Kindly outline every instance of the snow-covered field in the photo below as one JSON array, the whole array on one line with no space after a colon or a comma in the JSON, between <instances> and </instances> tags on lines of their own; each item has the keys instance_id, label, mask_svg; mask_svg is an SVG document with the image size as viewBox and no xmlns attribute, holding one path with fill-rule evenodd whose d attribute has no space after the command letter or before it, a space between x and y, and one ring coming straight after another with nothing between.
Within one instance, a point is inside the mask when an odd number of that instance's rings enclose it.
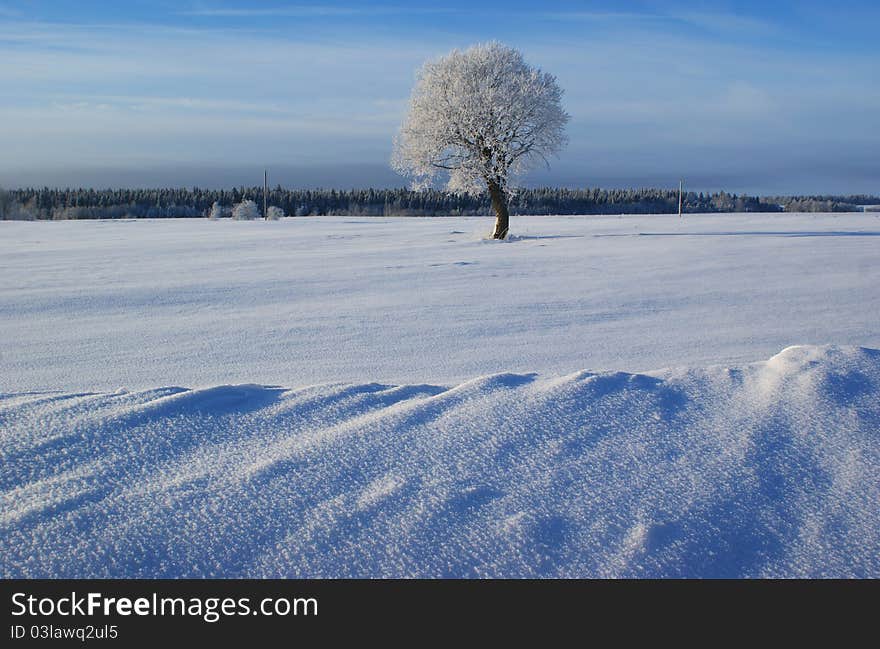
<instances>
[{"instance_id":1,"label":"snow-covered field","mask_svg":"<svg viewBox=\"0 0 880 649\"><path fill-rule=\"evenodd\" d=\"M723 215L513 218L511 242L485 241L489 219L308 218L276 222L168 221L0 223L0 576L880 576L880 220L880 215Z\"/></svg>"}]
</instances>

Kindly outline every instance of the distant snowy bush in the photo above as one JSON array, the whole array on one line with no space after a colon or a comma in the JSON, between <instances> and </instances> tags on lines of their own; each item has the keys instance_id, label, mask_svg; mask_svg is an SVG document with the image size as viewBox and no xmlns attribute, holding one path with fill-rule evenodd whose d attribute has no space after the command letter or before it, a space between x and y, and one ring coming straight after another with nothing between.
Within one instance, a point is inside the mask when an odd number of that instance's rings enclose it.
<instances>
[{"instance_id":1,"label":"distant snowy bush","mask_svg":"<svg viewBox=\"0 0 880 649\"><path fill-rule=\"evenodd\" d=\"M286 215L283 209L276 206L269 206L267 212L268 219L273 220L284 218Z\"/></svg>"},{"instance_id":2,"label":"distant snowy bush","mask_svg":"<svg viewBox=\"0 0 880 649\"><path fill-rule=\"evenodd\" d=\"M235 220L251 220L260 218L260 211L256 203L251 200L244 200L233 207L232 215Z\"/></svg>"},{"instance_id":3,"label":"distant snowy bush","mask_svg":"<svg viewBox=\"0 0 880 649\"><path fill-rule=\"evenodd\" d=\"M215 201L212 206L209 217L210 219L215 220L229 215L227 208L221 204L217 201Z\"/></svg>"}]
</instances>

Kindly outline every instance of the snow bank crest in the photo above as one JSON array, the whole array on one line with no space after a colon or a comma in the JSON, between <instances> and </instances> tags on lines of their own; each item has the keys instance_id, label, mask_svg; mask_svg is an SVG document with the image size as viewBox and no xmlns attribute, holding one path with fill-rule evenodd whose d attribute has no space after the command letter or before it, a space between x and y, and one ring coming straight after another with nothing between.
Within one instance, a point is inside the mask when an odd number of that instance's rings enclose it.
<instances>
[{"instance_id":1,"label":"snow bank crest","mask_svg":"<svg viewBox=\"0 0 880 649\"><path fill-rule=\"evenodd\" d=\"M507 373L480 377L456 386L321 385L293 390L253 385L98 394L0 394L3 516L0 520L0 577L396 577L401 576L590 577L880 576L880 351L860 347L794 346L765 361L739 367L657 371L647 374L584 372L557 377Z\"/></svg>"}]
</instances>

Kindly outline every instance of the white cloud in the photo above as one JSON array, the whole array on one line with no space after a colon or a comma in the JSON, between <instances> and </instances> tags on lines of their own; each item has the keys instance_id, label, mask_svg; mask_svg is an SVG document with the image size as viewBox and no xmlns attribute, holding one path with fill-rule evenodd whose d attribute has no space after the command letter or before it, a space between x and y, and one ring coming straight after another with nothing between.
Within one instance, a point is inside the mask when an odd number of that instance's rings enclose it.
<instances>
[{"instance_id":1,"label":"white cloud","mask_svg":"<svg viewBox=\"0 0 880 649\"><path fill-rule=\"evenodd\" d=\"M268 8L242 7L201 7L188 10L179 11L178 15L184 15L214 18L237 17L243 18L252 17L256 18L265 17L332 17L355 16L374 16L378 14L426 14L447 13L451 10L438 7L431 8L404 6L399 7L374 5L366 6L287 5Z\"/></svg>"},{"instance_id":2,"label":"white cloud","mask_svg":"<svg viewBox=\"0 0 880 649\"><path fill-rule=\"evenodd\" d=\"M776 111L777 105L769 92L744 81L735 81L729 85L722 95L718 102L717 108L735 116L753 116L764 117Z\"/></svg>"},{"instance_id":3,"label":"white cloud","mask_svg":"<svg viewBox=\"0 0 880 649\"><path fill-rule=\"evenodd\" d=\"M664 15L655 13L621 12L589 11L542 11L532 15L545 19L565 21L602 22L618 22L641 21L662 20L666 18Z\"/></svg>"},{"instance_id":4,"label":"white cloud","mask_svg":"<svg viewBox=\"0 0 880 649\"><path fill-rule=\"evenodd\" d=\"M777 33L781 30L777 26L751 16L727 12L700 12L687 11L679 13L670 13L669 17L701 28L719 32L734 32L765 36L772 33Z\"/></svg>"},{"instance_id":5,"label":"white cloud","mask_svg":"<svg viewBox=\"0 0 880 649\"><path fill-rule=\"evenodd\" d=\"M667 22L680 22L715 31L765 33L778 30L769 23L751 16L729 12L716 12L667 9L666 11L648 12L604 11L540 11L532 15L546 19L562 21L572 21L604 23L616 23L627 27L636 22L648 23Z\"/></svg>"}]
</instances>

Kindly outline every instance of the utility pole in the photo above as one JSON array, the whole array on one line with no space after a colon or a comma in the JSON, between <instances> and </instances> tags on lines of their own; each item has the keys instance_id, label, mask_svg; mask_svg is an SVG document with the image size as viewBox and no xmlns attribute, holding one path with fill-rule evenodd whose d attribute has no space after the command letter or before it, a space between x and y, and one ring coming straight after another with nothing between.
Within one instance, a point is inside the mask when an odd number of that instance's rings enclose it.
<instances>
[{"instance_id":1,"label":"utility pole","mask_svg":"<svg viewBox=\"0 0 880 649\"><path fill-rule=\"evenodd\" d=\"M680 179L679 190L678 211L678 215L680 219L682 217L683 197L683 179Z\"/></svg>"},{"instance_id":2,"label":"utility pole","mask_svg":"<svg viewBox=\"0 0 880 649\"><path fill-rule=\"evenodd\" d=\"M268 188L268 173L267 169L264 169L264 187L263 204L263 208L264 220L268 220L267 202Z\"/></svg>"}]
</instances>

